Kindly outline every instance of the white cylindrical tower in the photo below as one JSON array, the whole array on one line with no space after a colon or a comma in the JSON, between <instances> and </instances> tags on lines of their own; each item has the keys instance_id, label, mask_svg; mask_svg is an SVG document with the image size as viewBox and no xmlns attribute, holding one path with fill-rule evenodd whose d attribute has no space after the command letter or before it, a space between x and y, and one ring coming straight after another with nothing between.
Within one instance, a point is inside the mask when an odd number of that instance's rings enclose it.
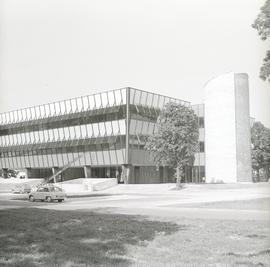
<instances>
[{"instance_id":1,"label":"white cylindrical tower","mask_svg":"<svg viewBox=\"0 0 270 267\"><path fill-rule=\"evenodd\" d=\"M248 74L242 74L228 73L219 76L209 81L205 87L205 153L206 175L206 182L218 182L231 183L248 181L252 181L251 174L251 158L250 135L249 97L248 78Z\"/></svg>"}]
</instances>

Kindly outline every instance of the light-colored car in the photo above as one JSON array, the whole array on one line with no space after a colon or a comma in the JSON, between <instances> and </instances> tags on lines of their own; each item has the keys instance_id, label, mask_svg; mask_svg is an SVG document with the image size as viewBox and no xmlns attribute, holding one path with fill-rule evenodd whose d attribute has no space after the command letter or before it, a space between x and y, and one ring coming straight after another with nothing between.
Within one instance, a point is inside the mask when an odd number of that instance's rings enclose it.
<instances>
[{"instance_id":1,"label":"light-colored car","mask_svg":"<svg viewBox=\"0 0 270 267\"><path fill-rule=\"evenodd\" d=\"M33 202L37 200L45 201L50 202L56 200L59 202L61 202L65 200L66 198L66 193L60 188L56 186L40 186L42 187L38 187L36 191L29 194L29 200Z\"/></svg>"}]
</instances>

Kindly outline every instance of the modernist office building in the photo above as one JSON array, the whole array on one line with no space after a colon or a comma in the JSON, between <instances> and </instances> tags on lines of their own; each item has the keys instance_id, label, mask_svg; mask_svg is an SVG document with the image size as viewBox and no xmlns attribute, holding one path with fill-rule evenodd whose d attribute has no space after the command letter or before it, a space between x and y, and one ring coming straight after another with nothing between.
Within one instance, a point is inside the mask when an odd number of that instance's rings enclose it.
<instances>
[{"instance_id":1,"label":"modernist office building","mask_svg":"<svg viewBox=\"0 0 270 267\"><path fill-rule=\"evenodd\" d=\"M249 141L242 142L238 137L246 130L246 117L249 118L248 103L248 89L247 76L240 74L232 74L224 79L229 79L231 83L223 88L219 85L220 76L208 84L209 91L206 95L205 104L193 105L186 101L144 91L132 88L124 88L86 96L17 110L0 114L0 167L4 170L9 169L25 169L27 174L28 178L41 178L51 176L64 166L70 164L69 168L63 171L57 178L62 180L85 177L94 178L115 177L127 183L151 183L170 182L174 181L172 170L166 166L156 167L149 154L144 148L147 137L154 133L155 126L158 115L166 103L173 101L193 108L198 118L199 134L198 148L193 165L186 168L184 182L202 182L206 176L206 181L227 181L238 182L244 168L241 164L246 164L250 158L246 154L250 153L249 146L244 152L239 150ZM221 172L215 173L215 168L223 168L228 165L226 156L231 152L223 151L233 138L237 140L233 144L231 150L238 148L238 154L229 155L230 163L236 171L229 173L230 177ZM225 134L230 137L228 141L224 136L222 141L218 135L220 129L225 130L229 127L236 130ZM218 96L213 93L216 89L223 94L221 102L225 100L224 104L213 101ZM233 108L233 116L226 120L227 113L223 109ZM211 146L212 138L221 149ZM215 117L207 116L207 112L216 112ZM242 93L247 94L247 99L243 100ZM218 160L219 166L215 166L214 160ZM207 173L207 164L209 164L209 177ZM220 159L220 153L224 154ZM220 147L219 141L223 143Z\"/></svg>"}]
</instances>

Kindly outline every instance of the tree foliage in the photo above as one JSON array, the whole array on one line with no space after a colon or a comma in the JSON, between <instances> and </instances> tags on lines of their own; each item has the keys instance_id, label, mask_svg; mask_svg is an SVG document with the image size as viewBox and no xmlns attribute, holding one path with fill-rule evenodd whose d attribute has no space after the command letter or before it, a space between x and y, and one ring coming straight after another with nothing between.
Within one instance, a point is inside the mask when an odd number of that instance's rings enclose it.
<instances>
[{"instance_id":1,"label":"tree foliage","mask_svg":"<svg viewBox=\"0 0 270 267\"><path fill-rule=\"evenodd\" d=\"M270 129L266 128L261 122L255 122L251 130L251 134L252 154L252 166L255 171L256 171L257 175L257 179L259 179L259 173L260 169L263 169L267 178L266 176L267 179L269 174L270 160Z\"/></svg>"},{"instance_id":2,"label":"tree foliage","mask_svg":"<svg viewBox=\"0 0 270 267\"><path fill-rule=\"evenodd\" d=\"M254 24L251 26L257 30L259 35L263 41L267 40L270 36L270 0L266 0L265 4L261 8L261 10L254 23ZM260 77L264 80L268 80L269 83L270 81L270 50L268 50L266 54L266 56L263 61L263 64L260 70Z\"/></svg>"},{"instance_id":3,"label":"tree foliage","mask_svg":"<svg viewBox=\"0 0 270 267\"><path fill-rule=\"evenodd\" d=\"M5 169L7 170L0 169L0 177L7 178L13 177L17 177L17 175L19 172L19 171L11 169Z\"/></svg>"},{"instance_id":4,"label":"tree foliage","mask_svg":"<svg viewBox=\"0 0 270 267\"><path fill-rule=\"evenodd\" d=\"M197 117L193 110L189 107L173 102L169 102L161 112L160 116L158 118L154 134L148 138L145 148L150 151L156 164L169 166L176 169L178 187L180 187L181 180L181 176L184 170L184 167L190 164L194 156L194 154L198 149L198 139L199 135Z\"/></svg>"}]
</instances>

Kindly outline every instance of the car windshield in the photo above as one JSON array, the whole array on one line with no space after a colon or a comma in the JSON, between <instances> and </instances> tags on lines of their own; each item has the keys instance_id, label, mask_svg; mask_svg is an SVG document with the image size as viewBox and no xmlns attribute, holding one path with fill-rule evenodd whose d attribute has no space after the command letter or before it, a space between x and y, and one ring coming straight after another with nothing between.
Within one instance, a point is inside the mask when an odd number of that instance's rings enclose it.
<instances>
[{"instance_id":1,"label":"car windshield","mask_svg":"<svg viewBox=\"0 0 270 267\"><path fill-rule=\"evenodd\" d=\"M62 189L58 187L54 187L56 192L62 192Z\"/></svg>"},{"instance_id":2,"label":"car windshield","mask_svg":"<svg viewBox=\"0 0 270 267\"><path fill-rule=\"evenodd\" d=\"M44 188L40 188L36 191L39 192L44 192Z\"/></svg>"},{"instance_id":3,"label":"car windshield","mask_svg":"<svg viewBox=\"0 0 270 267\"><path fill-rule=\"evenodd\" d=\"M52 192L62 192L62 189L58 187L52 187L50 188Z\"/></svg>"}]
</instances>

